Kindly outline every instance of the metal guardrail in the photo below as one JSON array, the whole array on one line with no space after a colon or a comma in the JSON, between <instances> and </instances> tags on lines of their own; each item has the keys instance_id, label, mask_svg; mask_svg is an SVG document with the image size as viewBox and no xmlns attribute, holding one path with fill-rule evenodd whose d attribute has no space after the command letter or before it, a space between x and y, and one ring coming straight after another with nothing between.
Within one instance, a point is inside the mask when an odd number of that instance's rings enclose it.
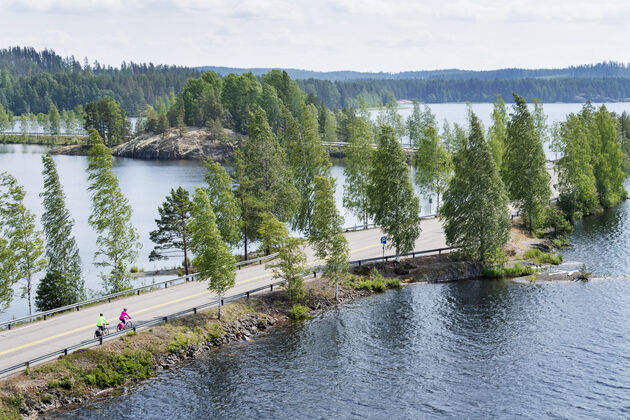
<instances>
[{"instance_id":1,"label":"metal guardrail","mask_svg":"<svg viewBox=\"0 0 630 420\"><path fill-rule=\"evenodd\" d=\"M190 313L196 314L199 310L209 308L218 304L218 299L214 301L158 318L135 325L132 330L124 330L111 333L103 337L87 340L81 343L40 356L19 364L0 370L0 376L22 368L28 368L35 363L46 360L59 355L67 355L69 352L92 345L97 343L102 345L103 341L125 334L131 331L135 332L138 330L164 323ZM417 255L428 254L437 252L440 256L443 252L455 249L455 247L447 247L418 251L400 255L390 255L379 257L360 260L350 261L350 265L356 265L361 266L361 264L381 260L387 261L392 258L403 258L411 256L413 258ZM221 299L222 303L229 302L245 297L249 298L251 294L267 290L273 291L274 286L282 285L286 281L279 281L273 283L223 298ZM318 267L313 270L314 275Z\"/></svg>"},{"instance_id":2,"label":"metal guardrail","mask_svg":"<svg viewBox=\"0 0 630 420\"><path fill-rule=\"evenodd\" d=\"M125 330L113 332L103 337L87 340L81 343L58 350L0 370L0 376L22 368L30 368L31 365L61 355L66 355L75 350L95 344L101 344L105 341L128 333L131 331L135 332L140 329L143 329L164 323L169 321L191 313L195 314L200 310L212 307L218 305L219 299L214 300L214 301L161 317L135 325L132 330ZM274 286L282 285L285 281L279 281L266 286L263 286L230 296L221 299L222 303L233 301L245 297L249 298L251 294L267 290L273 291Z\"/></svg>"},{"instance_id":3,"label":"metal guardrail","mask_svg":"<svg viewBox=\"0 0 630 420\"><path fill-rule=\"evenodd\" d=\"M189 275L166 280L138 287L115 293L100 296L90 299L61 307L6 321L0 323L0 329L5 328L11 329L12 325L31 321L40 318L47 319L47 317L57 313L76 309L78 312L80 307L107 300L109 302L115 298L135 294L139 295L141 291L155 289L162 287L168 288L168 286L184 282L195 280L196 274L189 274ZM240 269L241 266L256 263L262 264L263 261L273 258L278 254L271 254L271 255L260 257L255 259L238 262L234 265Z\"/></svg>"}]
</instances>

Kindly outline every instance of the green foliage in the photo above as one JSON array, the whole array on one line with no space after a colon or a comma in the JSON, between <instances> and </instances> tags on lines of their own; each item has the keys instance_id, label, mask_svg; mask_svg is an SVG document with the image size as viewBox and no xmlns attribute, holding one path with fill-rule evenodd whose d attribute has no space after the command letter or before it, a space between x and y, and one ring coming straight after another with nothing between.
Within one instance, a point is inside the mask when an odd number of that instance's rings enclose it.
<instances>
[{"instance_id":1,"label":"green foliage","mask_svg":"<svg viewBox=\"0 0 630 420\"><path fill-rule=\"evenodd\" d=\"M305 294L303 284L303 277L307 274L308 270L306 265L307 259L306 255L301 247L303 241L297 238L288 237L278 252L278 261L270 266L273 271L273 278L286 281L286 288L289 294L290 300L295 303L300 302L304 299Z\"/></svg>"},{"instance_id":2,"label":"green foliage","mask_svg":"<svg viewBox=\"0 0 630 420\"><path fill-rule=\"evenodd\" d=\"M281 222L270 212L264 212L261 216L261 221L258 227L258 235L261 240L261 247L266 253L268 255L272 252L278 251L286 241L289 236L289 231L285 224Z\"/></svg>"},{"instance_id":3,"label":"green foliage","mask_svg":"<svg viewBox=\"0 0 630 420\"><path fill-rule=\"evenodd\" d=\"M207 288L217 293L219 297L235 284L236 271L234 257L223 240L216 224L216 218L207 195L203 189L197 187L193 196L192 215L193 217L189 224L191 235L191 248L195 256L193 263L199 274L199 279L210 281ZM221 316L221 305L219 305L219 320Z\"/></svg>"},{"instance_id":4,"label":"green foliage","mask_svg":"<svg viewBox=\"0 0 630 420\"><path fill-rule=\"evenodd\" d=\"M5 400L8 405L18 410L22 408L24 404L24 396L19 392L13 396L8 398Z\"/></svg>"},{"instance_id":5,"label":"green foliage","mask_svg":"<svg viewBox=\"0 0 630 420\"><path fill-rule=\"evenodd\" d=\"M419 104L416 101L414 104L414 112L408 122L410 133L410 139L417 149L413 159L413 163L416 168L416 173L415 182L425 194L436 194L437 198L437 210L439 210L440 204L440 197L442 193L446 188L450 177L452 173L452 161L447 149L440 142L437 125L435 117L427 105L421 113Z\"/></svg>"},{"instance_id":6,"label":"green foliage","mask_svg":"<svg viewBox=\"0 0 630 420\"><path fill-rule=\"evenodd\" d=\"M507 108L505 102L500 94L496 95L496 99L493 104L493 110L491 115L492 119L492 124L488 131L488 141L491 152L496 164L497 168L501 168L502 162L507 136L507 125L508 121Z\"/></svg>"},{"instance_id":7,"label":"green foliage","mask_svg":"<svg viewBox=\"0 0 630 420\"><path fill-rule=\"evenodd\" d=\"M482 276L485 278L489 278L494 279L503 278L520 277L535 274L536 270L532 267L523 265L519 263L515 263L512 267L489 267L485 268L482 272Z\"/></svg>"},{"instance_id":8,"label":"green foliage","mask_svg":"<svg viewBox=\"0 0 630 420\"><path fill-rule=\"evenodd\" d=\"M530 233L537 227L542 219L542 211L549 202L550 196L549 177L545 164L545 157L539 131L524 99L514 93L515 104L508 125L506 141L501 170L501 174L510 198L527 220L527 227Z\"/></svg>"},{"instance_id":9,"label":"green foliage","mask_svg":"<svg viewBox=\"0 0 630 420\"><path fill-rule=\"evenodd\" d=\"M16 179L4 171L0 176L0 231L0 238L3 242L0 246L0 250L5 256L6 260L1 262L10 266L2 270L4 275L0 277L0 281L8 286L15 282L22 282L21 296L28 298L29 314L32 313L32 296L34 276L45 268L46 262L43 256L44 252L44 245L42 232L36 229L34 214L24 206L25 189L18 184ZM13 280L1 278L8 274L13 274ZM0 292L4 295L9 295L8 290L4 293Z\"/></svg>"},{"instance_id":10,"label":"green foliage","mask_svg":"<svg viewBox=\"0 0 630 420\"><path fill-rule=\"evenodd\" d=\"M87 132L91 129L95 129L105 141L105 144L110 147L125 142L130 134L130 123L126 116L125 112L115 100L108 97L96 101L87 103L84 108L84 128Z\"/></svg>"},{"instance_id":11,"label":"green foliage","mask_svg":"<svg viewBox=\"0 0 630 420\"><path fill-rule=\"evenodd\" d=\"M295 320L311 319L311 315L308 308L300 304L294 304L292 308L290 309L289 313L289 317Z\"/></svg>"},{"instance_id":12,"label":"green foliage","mask_svg":"<svg viewBox=\"0 0 630 420\"><path fill-rule=\"evenodd\" d=\"M313 217L315 181L317 176L328 176L330 165L328 153L322 145L318 130L317 111L313 105L304 105L299 120L294 119L285 107L284 114L284 124L286 128L283 134L283 145L287 152L287 160L292 172L292 176L300 198L292 223L293 228L303 232L308 232L311 228Z\"/></svg>"},{"instance_id":13,"label":"green foliage","mask_svg":"<svg viewBox=\"0 0 630 420\"><path fill-rule=\"evenodd\" d=\"M40 195L44 209L42 216L42 222L46 243L47 270L49 275L45 276L38 287L36 306L41 310L53 308L47 302L56 302L63 306L79 301L86 297L84 282L82 278L81 261L77 244L72 232L74 222L66 205L66 198L60 182L55 163L50 154L42 155L44 188ZM47 281L53 282L48 286Z\"/></svg>"},{"instance_id":14,"label":"green foliage","mask_svg":"<svg viewBox=\"0 0 630 420\"><path fill-rule=\"evenodd\" d=\"M401 286L401 280L397 278L392 278L394 279L387 279L386 284L388 288L400 288Z\"/></svg>"},{"instance_id":15,"label":"green foliage","mask_svg":"<svg viewBox=\"0 0 630 420\"><path fill-rule=\"evenodd\" d=\"M172 189L165 201L158 209L160 218L155 220L157 229L149 233L150 238L155 244L154 250L149 254L149 260L152 261L163 259L174 256L179 257L183 255L185 263L184 266L186 275L189 275L189 259L188 254L190 246L190 231L188 226L191 216L191 212L192 204L190 200L188 191L179 186L176 190Z\"/></svg>"},{"instance_id":16,"label":"green foliage","mask_svg":"<svg viewBox=\"0 0 630 420\"><path fill-rule=\"evenodd\" d=\"M153 356L149 351L143 350L128 351L121 354L117 354L105 358L105 361L100 362L97 367L89 371L83 378L91 385L95 385L102 389L119 386L130 380L138 381L148 378L152 372Z\"/></svg>"},{"instance_id":17,"label":"green foliage","mask_svg":"<svg viewBox=\"0 0 630 420\"><path fill-rule=\"evenodd\" d=\"M621 146L617 140L617 134L615 122L603 104L595 113L589 113L590 109L585 106L583 113L590 121L590 129L592 156L592 160L597 190L600 202L604 208L608 208L618 203L628 195L623 185L625 179L625 175L621 169L623 157Z\"/></svg>"},{"instance_id":18,"label":"green foliage","mask_svg":"<svg viewBox=\"0 0 630 420\"><path fill-rule=\"evenodd\" d=\"M315 181L313 220L308 242L313 246L316 256L320 259L325 260L324 275L337 286L341 276L349 269L349 249L347 241L342 231L343 220L336 206L334 196L334 180L323 176L316 176Z\"/></svg>"},{"instance_id":19,"label":"green foliage","mask_svg":"<svg viewBox=\"0 0 630 420\"><path fill-rule=\"evenodd\" d=\"M51 380L48 384L48 389L61 388L67 390L72 390L75 386L75 382L69 377L63 377L65 378Z\"/></svg>"},{"instance_id":20,"label":"green foliage","mask_svg":"<svg viewBox=\"0 0 630 420\"><path fill-rule=\"evenodd\" d=\"M454 157L454 175L444 196L444 203L440 212L443 222L447 243L452 246L461 248L460 252L468 258L486 263L502 250L509 236L510 222L507 196L489 147L484 137L480 123L476 115L470 112L470 134L458 149Z\"/></svg>"},{"instance_id":21,"label":"green foliage","mask_svg":"<svg viewBox=\"0 0 630 420\"><path fill-rule=\"evenodd\" d=\"M563 236L567 235L573 231L573 227L570 222L566 219L558 207L554 206L548 206L545 210L545 227L551 227L553 230L553 236Z\"/></svg>"},{"instance_id":22,"label":"green foliage","mask_svg":"<svg viewBox=\"0 0 630 420\"><path fill-rule=\"evenodd\" d=\"M346 180L343 191L343 205L366 225L368 224L369 208L368 190L369 180L368 176L372 166L372 156L374 152L373 141L374 135L370 120L363 118L357 118L348 126L349 144L346 148L346 165L344 169L345 180Z\"/></svg>"},{"instance_id":23,"label":"green foliage","mask_svg":"<svg viewBox=\"0 0 630 420\"><path fill-rule=\"evenodd\" d=\"M230 74L225 77L223 81L221 96L221 100L224 108L229 113L228 126L243 134L248 132L248 125L249 113L255 109L262 93L262 89L255 76L251 73L245 73L241 75Z\"/></svg>"},{"instance_id":24,"label":"green foliage","mask_svg":"<svg viewBox=\"0 0 630 420\"><path fill-rule=\"evenodd\" d=\"M198 345L201 341L197 335L193 333L189 334L176 334L173 340L168 344L167 349L170 353L178 354L187 348L192 345Z\"/></svg>"},{"instance_id":25,"label":"green foliage","mask_svg":"<svg viewBox=\"0 0 630 420\"><path fill-rule=\"evenodd\" d=\"M378 141L378 148L374 154L372 167L369 173L369 183L367 193L369 201L369 211L375 222L389 238L389 247L393 247L398 255L407 253L413 250L414 244L420 233L419 200L414 194L410 178L410 171L406 161L406 156L395 136L394 130L389 126L383 126L379 128Z\"/></svg>"},{"instance_id":26,"label":"green foliage","mask_svg":"<svg viewBox=\"0 0 630 420\"><path fill-rule=\"evenodd\" d=\"M271 212L281 221L286 222L291 220L299 203L298 199L300 195L292 181L293 174L287 167L285 154L277 139L270 129L264 110L259 107L250 115L249 130L249 136L243 140L240 150L237 154L237 159L241 162L235 162L235 166L241 165L240 169L235 167L235 175L246 182L243 192L257 200L257 205Z\"/></svg>"},{"instance_id":27,"label":"green foliage","mask_svg":"<svg viewBox=\"0 0 630 420\"><path fill-rule=\"evenodd\" d=\"M130 288L130 279L126 264L134 262L137 256L137 248L141 246L137 231L131 224L132 209L129 204L127 199L120 190L117 178L112 171L112 157L108 148L97 140L90 150L88 158L88 180L90 184L88 188L92 201L92 213L89 217L88 221L97 234L97 250L94 255L96 267L110 268L109 274L101 273L101 278L107 292L114 293Z\"/></svg>"},{"instance_id":28,"label":"green foliage","mask_svg":"<svg viewBox=\"0 0 630 420\"><path fill-rule=\"evenodd\" d=\"M558 162L559 172L559 205L570 218L575 219L593 212L599 204L596 187L596 182L592 160L592 154L587 123L583 115L570 114L562 124L559 139L558 137L559 148L563 156Z\"/></svg>"},{"instance_id":29,"label":"green foliage","mask_svg":"<svg viewBox=\"0 0 630 420\"><path fill-rule=\"evenodd\" d=\"M546 253L538 249L530 249L524 254L524 258L531 261L541 264L548 264L557 265L562 263L563 258L561 254Z\"/></svg>"},{"instance_id":30,"label":"green foliage","mask_svg":"<svg viewBox=\"0 0 630 420\"><path fill-rule=\"evenodd\" d=\"M580 280L585 281L589 279L591 275L591 273L587 271L587 268L585 264L584 265L583 263L578 272L578 280Z\"/></svg>"},{"instance_id":31,"label":"green foliage","mask_svg":"<svg viewBox=\"0 0 630 420\"><path fill-rule=\"evenodd\" d=\"M206 173L203 178L207 184L206 191L216 218L217 226L224 241L231 247L236 247L240 241L240 231L238 223L238 218L240 211L239 206L232 189L232 180L223 167L218 163L208 159L205 161Z\"/></svg>"},{"instance_id":32,"label":"green foliage","mask_svg":"<svg viewBox=\"0 0 630 420\"><path fill-rule=\"evenodd\" d=\"M399 141L404 137L407 132L407 128L401 116L398 111L398 104L394 95L389 95L384 109L381 108L377 117L377 125L382 126L387 125L393 128L396 137Z\"/></svg>"}]
</instances>

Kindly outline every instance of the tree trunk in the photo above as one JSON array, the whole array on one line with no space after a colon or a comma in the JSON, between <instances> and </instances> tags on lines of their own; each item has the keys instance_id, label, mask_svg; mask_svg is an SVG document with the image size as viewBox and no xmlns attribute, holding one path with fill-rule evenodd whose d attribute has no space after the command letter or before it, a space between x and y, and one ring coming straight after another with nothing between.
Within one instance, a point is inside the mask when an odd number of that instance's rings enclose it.
<instances>
[{"instance_id":1,"label":"tree trunk","mask_svg":"<svg viewBox=\"0 0 630 420\"><path fill-rule=\"evenodd\" d=\"M189 274L189 268L187 252L187 244L186 237L184 234L183 238L184 252L184 259L185 271L185 275L188 276Z\"/></svg>"},{"instance_id":2,"label":"tree trunk","mask_svg":"<svg viewBox=\"0 0 630 420\"><path fill-rule=\"evenodd\" d=\"M247 226L245 223L244 228L244 260L247 261L248 257L248 247L247 230Z\"/></svg>"},{"instance_id":3,"label":"tree trunk","mask_svg":"<svg viewBox=\"0 0 630 420\"><path fill-rule=\"evenodd\" d=\"M336 279L335 282L335 302L338 303L338 279Z\"/></svg>"},{"instance_id":4,"label":"tree trunk","mask_svg":"<svg viewBox=\"0 0 630 420\"><path fill-rule=\"evenodd\" d=\"M221 320L221 312L222 306L221 297L221 293L219 293L218 296L219 301L218 302L218 319Z\"/></svg>"}]
</instances>

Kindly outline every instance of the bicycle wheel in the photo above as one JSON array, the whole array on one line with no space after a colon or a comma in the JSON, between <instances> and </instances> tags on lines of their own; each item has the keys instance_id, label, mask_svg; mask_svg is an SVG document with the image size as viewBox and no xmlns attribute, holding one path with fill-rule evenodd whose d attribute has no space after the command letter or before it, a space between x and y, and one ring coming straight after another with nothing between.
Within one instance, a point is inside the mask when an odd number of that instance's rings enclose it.
<instances>
[{"instance_id":1,"label":"bicycle wheel","mask_svg":"<svg viewBox=\"0 0 630 420\"><path fill-rule=\"evenodd\" d=\"M131 320L127 320L125 324L125 330L132 330L134 328L134 324Z\"/></svg>"},{"instance_id":2,"label":"bicycle wheel","mask_svg":"<svg viewBox=\"0 0 630 420\"><path fill-rule=\"evenodd\" d=\"M103 332L103 335L108 335L110 332L109 328L107 327L106 326Z\"/></svg>"}]
</instances>

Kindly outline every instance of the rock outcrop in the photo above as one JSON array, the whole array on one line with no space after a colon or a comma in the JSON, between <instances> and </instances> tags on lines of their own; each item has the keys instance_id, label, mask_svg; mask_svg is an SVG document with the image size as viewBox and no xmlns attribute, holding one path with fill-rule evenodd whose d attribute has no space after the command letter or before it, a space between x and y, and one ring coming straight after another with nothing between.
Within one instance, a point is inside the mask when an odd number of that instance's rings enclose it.
<instances>
[{"instance_id":1,"label":"rock outcrop","mask_svg":"<svg viewBox=\"0 0 630 420\"><path fill-rule=\"evenodd\" d=\"M209 157L214 161L225 162L232 156L233 150L232 144L237 135L230 130L224 129L224 136L218 136L205 129L190 127L180 135L179 129L172 129L163 135L147 134L142 135L128 142L115 147L111 152L115 156L152 160L204 160Z\"/></svg>"}]
</instances>

